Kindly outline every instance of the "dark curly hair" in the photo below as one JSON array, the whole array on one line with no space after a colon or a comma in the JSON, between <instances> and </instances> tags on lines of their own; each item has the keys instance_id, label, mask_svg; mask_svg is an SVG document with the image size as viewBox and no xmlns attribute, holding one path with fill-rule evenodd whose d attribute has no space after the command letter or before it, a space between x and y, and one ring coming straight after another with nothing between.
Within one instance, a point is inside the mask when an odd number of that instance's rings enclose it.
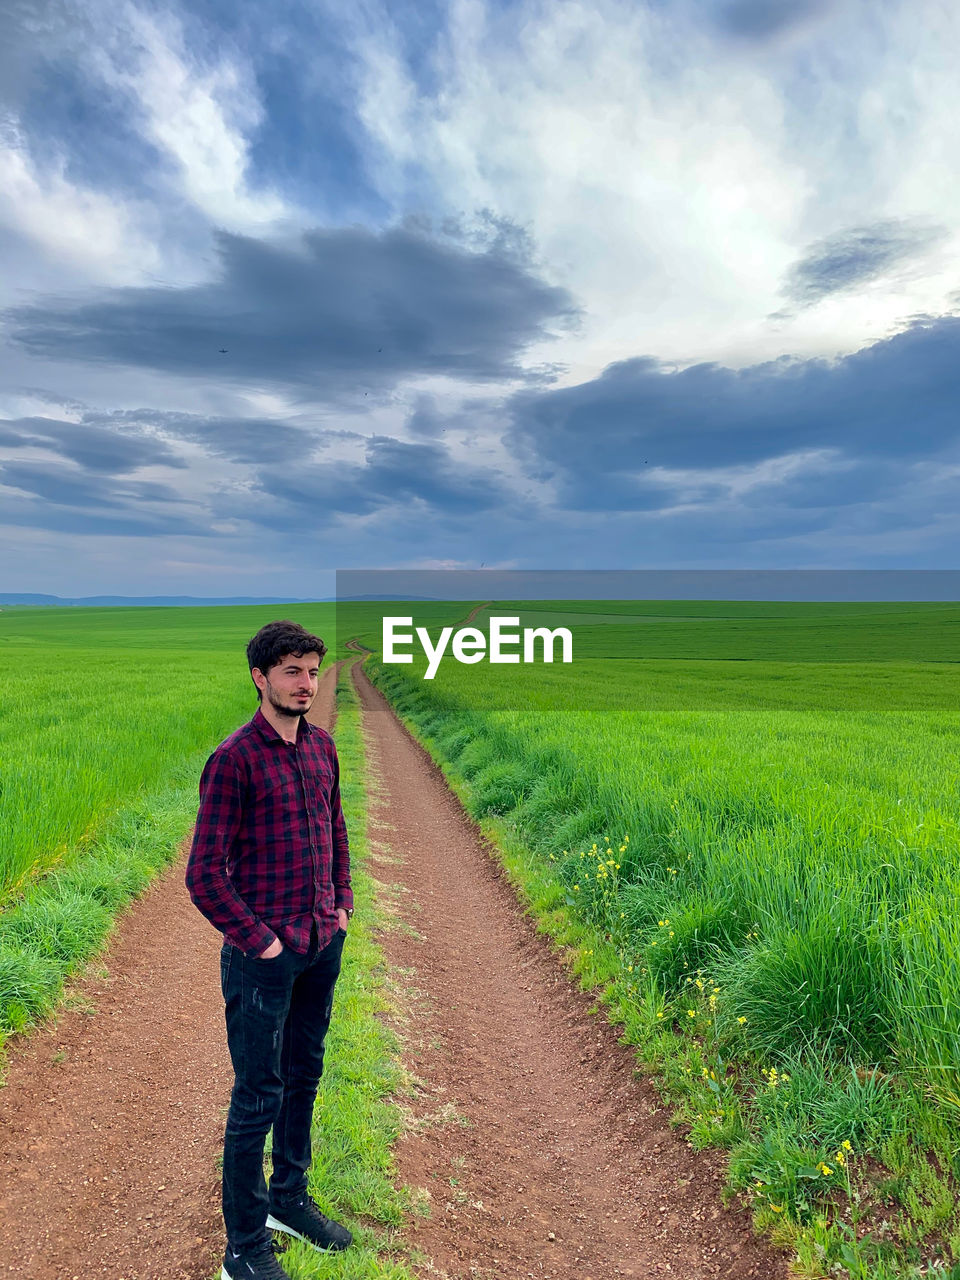
<instances>
[{"instance_id":1,"label":"dark curly hair","mask_svg":"<svg viewBox=\"0 0 960 1280\"><path fill-rule=\"evenodd\" d=\"M248 663L251 673L255 667L265 674L287 655L301 657L310 652L318 652L321 663L327 650L323 640L305 630L301 625L289 620L280 620L265 624L249 642L246 649ZM257 689L258 699L262 697Z\"/></svg>"}]
</instances>

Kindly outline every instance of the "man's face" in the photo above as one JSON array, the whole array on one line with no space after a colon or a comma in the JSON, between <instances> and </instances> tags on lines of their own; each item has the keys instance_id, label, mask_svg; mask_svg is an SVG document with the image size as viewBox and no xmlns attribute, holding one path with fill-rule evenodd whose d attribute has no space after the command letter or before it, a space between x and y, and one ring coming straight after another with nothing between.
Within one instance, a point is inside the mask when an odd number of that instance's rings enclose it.
<instances>
[{"instance_id":1,"label":"man's face","mask_svg":"<svg viewBox=\"0 0 960 1280\"><path fill-rule=\"evenodd\" d=\"M281 716L300 717L308 711L317 693L320 656L314 651L301 656L285 655L266 674L254 667L251 673L255 684L264 698Z\"/></svg>"}]
</instances>

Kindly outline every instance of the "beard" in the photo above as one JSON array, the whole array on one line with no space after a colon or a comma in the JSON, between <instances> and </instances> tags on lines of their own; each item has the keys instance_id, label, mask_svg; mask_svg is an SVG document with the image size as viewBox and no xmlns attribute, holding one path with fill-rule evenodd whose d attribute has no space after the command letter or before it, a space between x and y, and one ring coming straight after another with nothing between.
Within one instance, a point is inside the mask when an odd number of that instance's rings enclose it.
<instances>
[{"instance_id":1,"label":"beard","mask_svg":"<svg viewBox=\"0 0 960 1280\"><path fill-rule=\"evenodd\" d=\"M271 706L279 715L290 718L302 718L309 710L312 703L312 698L304 705L291 706L283 702L268 681L266 688L267 697Z\"/></svg>"}]
</instances>

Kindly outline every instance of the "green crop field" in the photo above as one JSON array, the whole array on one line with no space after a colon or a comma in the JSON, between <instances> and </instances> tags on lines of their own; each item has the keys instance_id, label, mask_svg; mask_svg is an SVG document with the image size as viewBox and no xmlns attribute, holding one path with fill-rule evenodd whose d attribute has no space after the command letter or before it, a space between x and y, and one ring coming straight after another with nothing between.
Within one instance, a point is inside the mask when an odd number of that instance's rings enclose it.
<instances>
[{"instance_id":1,"label":"green crop field","mask_svg":"<svg viewBox=\"0 0 960 1280\"><path fill-rule=\"evenodd\" d=\"M960 720L959 607L950 605L806 605L634 602L530 602L481 611L521 617L521 626L572 625L578 646L571 666L468 666L445 659L434 681L423 681L424 660L405 667L369 661L372 676L441 761L478 819L491 821L548 929L572 937L564 920L580 921L596 944L582 970L614 985L614 1004L664 1075L695 1142L731 1146L736 1185L750 1188L761 1219L802 1230L841 1265L852 1247L849 1275L905 1275L907 1262L960 1257L960 1225L953 1179L960 1170ZM845 1239L828 1207L842 1190L878 1222L892 1186L896 1203L867 1249ZM379 650L379 613L341 609L340 626ZM870 1154L876 1176L870 1188L851 1184L851 1170L865 1177ZM470 605L450 604L445 622L463 624ZM415 607L390 604L380 612L411 613Z\"/></svg>"},{"instance_id":2,"label":"green crop field","mask_svg":"<svg viewBox=\"0 0 960 1280\"><path fill-rule=\"evenodd\" d=\"M332 650L335 641L332 605L256 607L7 609L0 613L0 652L5 668L0 693L0 1033L47 1009L64 973L95 946L108 927L112 912L172 856L195 814L197 780L206 754L255 710L256 702L243 654L247 640L266 620L291 615L323 636Z\"/></svg>"}]
</instances>

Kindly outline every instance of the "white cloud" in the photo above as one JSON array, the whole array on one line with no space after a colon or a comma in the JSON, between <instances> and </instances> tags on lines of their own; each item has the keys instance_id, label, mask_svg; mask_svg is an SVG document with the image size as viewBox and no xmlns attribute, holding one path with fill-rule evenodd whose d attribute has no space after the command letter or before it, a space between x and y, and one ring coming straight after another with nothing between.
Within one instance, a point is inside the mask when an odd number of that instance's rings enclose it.
<instances>
[{"instance_id":1,"label":"white cloud","mask_svg":"<svg viewBox=\"0 0 960 1280\"><path fill-rule=\"evenodd\" d=\"M142 280L159 265L159 253L139 225L144 211L115 197L70 180L65 156L53 148L41 159L32 153L15 119L9 118L0 124L0 223L40 249L44 257L70 269L75 279L85 277L116 286Z\"/></svg>"},{"instance_id":2,"label":"white cloud","mask_svg":"<svg viewBox=\"0 0 960 1280\"><path fill-rule=\"evenodd\" d=\"M776 486L805 477L818 477L851 470L857 465L854 460L842 457L838 449L824 448L803 450L760 460L750 464L709 468L687 468L653 467L646 471L645 478L675 488L678 494L677 504L660 509L657 515L670 515L683 508L698 506L704 502L737 501L754 491Z\"/></svg>"},{"instance_id":3,"label":"white cloud","mask_svg":"<svg viewBox=\"0 0 960 1280\"><path fill-rule=\"evenodd\" d=\"M209 59L190 49L183 24L173 12L91 0L80 9L67 5L46 12L43 43L20 32L19 63L24 69L16 93L11 86L5 113L0 108L0 226L39 252L19 253L17 243L2 249L3 303L16 299L16 292L49 291L88 284L123 285L159 280L176 286L195 281L209 272L209 225L253 233L275 230L292 213L278 193L257 188L250 180L250 139L264 116L254 76L243 58L222 50ZM131 125L160 153L161 161L138 175L118 173L103 187L75 177L74 157L54 134L27 133L21 119L32 67L47 55L51 66L65 60L114 111L126 111ZM91 133L88 145L95 151L99 139ZM131 184L147 188L130 193Z\"/></svg>"},{"instance_id":4,"label":"white cloud","mask_svg":"<svg viewBox=\"0 0 960 1280\"><path fill-rule=\"evenodd\" d=\"M864 0L823 7L785 41L733 42L711 25L709 5L646 6L627 0L527 0L504 11L480 0L456 0L427 76L418 83L402 64L391 23L369 24L354 38L361 67L358 112L368 132L372 170L398 213L426 197L441 214L488 208L530 227L548 271L585 303L583 330L530 356L571 362L570 380L590 375L611 360L645 352L682 363L712 358L740 365L788 351L803 355L848 351L885 334L914 312L942 310L960 264L960 243L949 240L913 268L789 318L768 318L783 307L781 288L789 267L819 238L882 218L923 218L950 225L960 202L960 171L952 159L960 90L950 58L960 36L960 11L931 0L877 7Z\"/></svg>"},{"instance_id":5,"label":"white cloud","mask_svg":"<svg viewBox=\"0 0 960 1280\"><path fill-rule=\"evenodd\" d=\"M252 72L240 59L223 55L208 64L187 47L181 23L171 14L160 15L128 4L122 11L113 40L93 59L104 82L125 91L133 97L142 134L170 160L178 191L215 225L237 230L264 230L290 212L278 192L253 188L249 179L250 134L260 123L264 114Z\"/></svg>"}]
</instances>

